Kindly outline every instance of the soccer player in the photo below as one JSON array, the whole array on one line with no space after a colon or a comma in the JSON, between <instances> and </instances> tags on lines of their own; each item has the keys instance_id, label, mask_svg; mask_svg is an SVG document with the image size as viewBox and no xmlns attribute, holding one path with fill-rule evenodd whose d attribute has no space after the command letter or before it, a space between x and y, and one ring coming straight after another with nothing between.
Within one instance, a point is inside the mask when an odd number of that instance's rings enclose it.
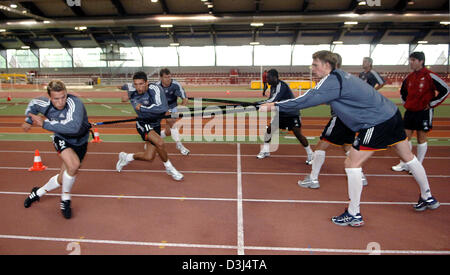
<instances>
[{"instance_id":1,"label":"soccer player","mask_svg":"<svg viewBox=\"0 0 450 275\"><path fill-rule=\"evenodd\" d=\"M285 129L292 130L296 137L303 146L307 154L307 158L306 163L310 165L312 160L313 152L306 137L302 135L301 128L301 122L299 112L299 110L292 110L287 112L279 112L279 129ZM278 71L274 69L270 69L267 74L268 84L271 85L270 92L270 96L268 100L262 102L262 103L271 102L276 102L288 99L293 99L294 96L288 84L279 79ZM270 143L272 135L272 123L267 128L264 138L264 144L261 150L257 156L258 159L262 159L270 156Z\"/></svg>"},{"instance_id":2,"label":"soccer player","mask_svg":"<svg viewBox=\"0 0 450 275\"><path fill-rule=\"evenodd\" d=\"M409 61L410 68L413 70L406 78L403 82L400 91L401 97L406 110L403 118L405 130L409 141L409 146L412 148L411 138L415 130L417 134L417 158L422 163L425 157L427 150L427 134L432 128L432 124L434 108L441 104L445 100L449 93L449 88L447 84L433 72L425 68L425 56L423 52L414 52L410 54ZM400 163L391 168L395 171L408 171L408 167L401 160Z\"/></svg>"},{"instance_id":3,"label":"soccer player","mask_svg":"<svg viewBox=\"0 0 450 275\"><path fill-rule=\"evenodd\" d=\"M183 175L173 166L168 157L164 142L160 135L161 127L161 120L168 111L168 107L164 92L158 85L152 84L149 85L146 72L136 72L133 77L133 87L128 90L129 99L134 109L138 116L138 120L136 123L136 128L142 139L145 143L144 148L144 152L130 153L120 152L118 161L115 168L119 172L128 164L133 160L152 161L157 153L164 164L167 174L171 176L175 180L179 181L183 179Z\"/></svg>"},{"instance_id":4,"label":"soccer player","mask_svg":"<svg viewBox=\"0 0 450 275\"><path fill-rule=\"evenodd\" d=\"M263 88L263 92L262 95L265 96L266 91L268 87L267 80L267 70L264 70L264 71L262 75Z\"/></svg>"},{"instance_id":5,"label":"soccer player","mask_svg":"<svg viewBox=\"0 0 450 275\"><path fill-rule=\"evenodd\" d=\"M24 203L25 208L30 207L33 202L40 200L41 197L49 192L62 186L62 191L60 207L62 214L66 219L70 219L72 215L71 204L71 197L70 193L83 159L87 151L90 126L85 108L81 100L75 96L68 94L64 82L57 80L52 80L47 87L47 91L49 98L45 97L41 97L31 100L25 112L26 118L25 122L22 126L25 132L29 131L32 126L41 127L49 131L54 132L53 139L53 143L58 154L62 162L61 170L58 174L50 178L48 182L40 188L34 187ZM40 113L48 119L38 115Z\"/></svg>"},{"instance_id":6,"label":"soccer player","mask_svg":"<svg viewBox=\"0 0 450 275\"><path fill-rule=\"evenodd\" d=\"M339 216L332 217L331 221L337 225L346 226L362 226L364 222L360 210L360 199L362 191L362 164L372 156L375 151L385 149L390 146L394 147L398 155L408 166L419 186L420 194L418 203L413 206L416 211L423 211L427 209L436 209L441 205L432 195L424 167L412 153L408 144L400 113L396 105L360 79L336 68L337 59L331 51L320 51L313 54L312 70L315 75L322 79L315 87L303 95L293 99L261 105L261 110L278 107L280 112L286 112L295 111L325 103L329 103L336 114L346 126L358 134L345 161L345 171L347 176L349 204L348 208Z\"/></svg>"},{"instance_id":7,"label":"soccer player","mask_svg":"<svg viewBox=\"0 0 450 275\"><path fill-rule=\"evenodd\" d=\"M177 102L179 96L182 100L181 105L186 107L188 100L186 94L183 88L179 82L173 79L172 79L170 70L166 68L162 68L159 73L160 79L156 84L160 86L164 90L168 103L169 109L169 113L177 113ZM166 129L161 132L161 137L164 138L167 136L172 136L172 138L176 143L176 147L182 155L187 155L191 152L186 148L184 147L180 140L180 136L178 128L175 126L176 120L175 118L166 118Z\"/></svg>"},{"instance_id":8,"label":"soccer player","mask_svg":"<svg viewBox=\"0 0 450 275\"><path fill-rule=\"evenodd\" d=\"M301 187L316 189L320 188L318 177L320 173L321 168L324 163L326 155L326 151L329 147L330 144L341 146L347 155L351 149L351 145L354 141L355 133L344 124L336 115L331 107L331 113L332 117L324 129L320 137L320 139L315 148L312 161L311 173L306 176L304 180L299 180L297 184ZM342 58L339 54L335 53L337 61L336 68L340 69L342 62ZM363 187L368 185L366 177L363 172L362 179Z\"/></svg>"},{"instance_id":9,"label":"soccer player","mask_svg":"<svg viewBox=\"0 0 450 275\"><path fill-rule=\"evenodd\" d=\"M364 57L363 59L363 63L362 68L363 66L364 71L359 74L359 78L365 81L377 90L381 89L385 84L385 82L384 78L379 75L373 68L373 59L369 57Z\"/></svg>"}]
</instances>

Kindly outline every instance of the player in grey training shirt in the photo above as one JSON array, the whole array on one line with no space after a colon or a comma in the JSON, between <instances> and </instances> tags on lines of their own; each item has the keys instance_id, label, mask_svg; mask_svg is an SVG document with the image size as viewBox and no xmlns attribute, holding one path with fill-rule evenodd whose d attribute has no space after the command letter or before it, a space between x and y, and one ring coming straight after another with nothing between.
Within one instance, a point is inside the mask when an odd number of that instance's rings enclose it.
<instances>
[{"instance_id":1,"label":"player in grey training shirt","mask_svg":"<svg viewBox=\"0 0 450 275\"><path fill-rule=\"evenodd\" d=\"M64 83L58 80L53 80L48 84L47 89L49 98L43 97L32 99L25 112L26 118L25 122L22 126L26 133L33 126L41 127L49 131L54 132L53 139L53 143L57 152L63 163L60 173L54 176L41 188L34 187L24 203L25 208L30 207L33 202L37 201L48 192L58 188L62 185L62 191L60 207L62 214L66 219L70 219L72 214L71 207L71 197L70 193L82 161L87 151L90 126L85 108L81 100L75 96L68 94ZM37 114L43 114L47 119L45 119Z\"/></svg>"},{"instance_id":2,"label":"player in grey training shirt","mask_svg":"<svg viewBox=\"0 0 450 275\"><path fill-rule=\"evenodd\" d=\"M420 188L419 202L413 207L417 211L423 211L427 209L435 209L439 207L439 202L432 196L426 173L424 168L411 151L407 141L401 115L396 105L361 80L343 71L335 69L336 57L331 51L320 51L313 54L312 70L315 75L322 80L305 94L294 99L273 103L268 103L261 105L262 110L277 107L281 111L299 110L325 103L330 104L336 114L348 128L358 133L345 163L345 170L347 175L348 185L349 206L342 215L331 218L333 223L344 226L362 226L364 222L360 210L360 200L362 189L362 164L372 156L375 151L384 150L391 146L395 148L398 155L407 164Z\"/></svg>"}]
</instances>

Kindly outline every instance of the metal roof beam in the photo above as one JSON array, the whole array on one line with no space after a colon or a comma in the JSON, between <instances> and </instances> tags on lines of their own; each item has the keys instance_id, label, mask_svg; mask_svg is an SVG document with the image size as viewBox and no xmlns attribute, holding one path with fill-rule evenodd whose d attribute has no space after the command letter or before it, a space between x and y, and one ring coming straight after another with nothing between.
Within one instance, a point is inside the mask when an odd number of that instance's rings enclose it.
<instances>
[{"instance_id":1,"label":"metal roof beam","mask_svg":"<svg viewBox=\"0 0 450 275\"><path fill-rule=\"evenodd\" d=\"M111 0L112 5L113 4L117 11L120 16L126 16L127 14L127 13L123 5L120 0Z\"/></svg>"}]
</instances>

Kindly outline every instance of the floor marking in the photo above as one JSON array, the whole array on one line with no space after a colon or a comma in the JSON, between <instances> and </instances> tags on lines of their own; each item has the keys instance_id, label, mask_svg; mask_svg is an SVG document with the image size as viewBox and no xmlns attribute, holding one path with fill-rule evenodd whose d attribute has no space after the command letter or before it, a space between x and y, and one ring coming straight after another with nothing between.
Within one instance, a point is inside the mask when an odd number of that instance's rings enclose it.
<instances>
[{"instance_id":1,"label":"floor marking","mask_svg":"<svg viewBox=\"0 0 450 275\"><path fill-rule=\"evenodd\" d=\"M191 153L190 152L189 156L195 156L218 157L235 157L237 154L222 153L224 154L216 153L218 154L209 154L203 153L205 154L197 153L199 154ZM300 155L275 155L271 154L270 158L305 158L308 156L299 154ZM23 153L32 154L36 151L33 150L31 151L21 150L0 150L1 153ZM96 152L90 151L86 154L91 155L118 155L118 152ZM394 160L400 159L396 156L372 156L371 159L396 159ZM450 157L439 157L427 156L426 159L442 159L446 160L450 159ZM344 155L335 156L331 155L327 155L326 158L339 158L344 159L347 157ZM41 154L54 154L56 151L40 151ZM249 155L241 154L241 157L256 157L256 154ZM176 156L182 156L178 153L169 153L169 155Z\"/></svg>"},{"instance_id":2,"label":"floor marking","mask_svg":"<svg viewBox=\"0 0 450 275\"><path fill-rule=\"evenodd\" d=\"M238 143L237 146L237 216L238 220L237 223L238 229L237 227L238 238L237 242L238 248L238 255L244 255L244 233L243 220L242 187L242 175L241 166L240 147L240 143Z\"/></svg>"},{"instance_id":3,"label":"floor marking","mask_svg":"<svg viewBox=\"0 0 450 275\"><path fill-rule=\"evenodd\" d=\"M100 105L106 108L111 109L112 109L112 107L108 105L104 104L102 104Z\"/></svg>"},{"instance_id":4,"label":"floor marking","mask_svg":"<svg viewBox=\"0 0 450 275\"><path fill-rule=\"evenodd\" d=\"M93 239L83 239L61 238L18 235L0 235L0 239L30 240L35 241L71 242L99 244L122 245L143 246L158 247L170 247L193 248L218 249L226 249L235 250L239 247L231 245L219 245L197 244L176 243L162 242L150 242L128 241L107 240ZM337 253L364 254L368 254L371 252L366 249L342 249L320 248L277 247L254 246L242 247L247 250L285 251L300 252L305 252L309 253L313 252L322 253ZM450 255L450 251L446 250L380 250L380 254L423 254L446 255Z\"/></svg>"},{"instance_id":5,"label":"floor marking","mask_svg":"<svg viewBox=\"0 0 450 275\"><path fill-rule=\"evenodd\" d=\"M267 175L290 176L302 176L309 175L309 173L281 172L242 172L241 170L241 175ZM179 171L187 174L229 174L233 175L238 173L233 171ZM409 178L413 176L405 172L401 173L393 174L369 174L365 173L366 176L373 177L407 177ZM126 170L122 170L121 173L167 173L166 170L137 170L130 169ZM100 169L82 168L78 171L85 172L108 172L119 173L114 169ZM30 167L12 167L0 166L0 170L28 170ZM428 178L450 178L450 175L427 175ZM336 174L324 173L320 176L347 176L343 173ZM60 171L60 168L55 168L47 167L47 171Z\"/></svg>"},{"instance_id":6,"label":"floor marking","mask_svg":"<svg viewBox=\"0 0 450 275\"><path fill-rule=\"evenodd\" d=\"M219 198L197 197L178 197L156 196L145 196L123 195L111 195L89 194L71 194L72 197L96 198L127 199L143 199L166 200L175 200L198 201L215 201L238 202L240 201L239 198ZM348 201L336 201L314 200L305 200L273 199L246 199L242 198L240 202L273 203L293 203L316 204L348 204ZM364 201L360 204L373 205L413 205L418 202L364 202ZM0 191L0 195L22 195L26 196L29 195L29 192L16 192ZM47 193L46 196L61 196L61 193ZM450 202L440 202L440 206L450 206Z\"/></svg>"}]
</instances>

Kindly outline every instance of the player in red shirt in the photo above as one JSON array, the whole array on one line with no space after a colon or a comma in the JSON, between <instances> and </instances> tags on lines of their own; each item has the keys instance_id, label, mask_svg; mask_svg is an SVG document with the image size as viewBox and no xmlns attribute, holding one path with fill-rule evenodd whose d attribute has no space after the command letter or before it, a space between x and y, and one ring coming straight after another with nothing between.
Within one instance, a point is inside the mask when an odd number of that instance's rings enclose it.
<instances>
[{"instance_id":1,"label":"player in red shirt","mask_svg":"<svg viewBox=\"0 0 450 275\"><path fill-rule=\"evenodd\" d=\"M262 75L263 88L263 92L262 95L265 96L265 93L268 87L267 78L267 70L265 70Z\"/></svg>"},{"instance_id":2,"label":"player in red shirt","mask_svg":"<svg viewBox=\"0 0 450 275\"><path fill-rule=\"evenodd\" d=\"M449 93L449 88L447 84L433 72L425 68L425 56L423 52L412 52L409 57L409 61L410 67L413 71L406 78L402 84L400 92L406 110L403 118L405 130L409 141L410 147L412 147L411 138L414 131L417 131L417 158L421 163L424 159L427 149L427 134L432 128L432 121L434 108L441 104L445 100ZM407 165L401 161L398 165L391 167L395 171L409 171Z\"/></svg>"}]
</instances>

